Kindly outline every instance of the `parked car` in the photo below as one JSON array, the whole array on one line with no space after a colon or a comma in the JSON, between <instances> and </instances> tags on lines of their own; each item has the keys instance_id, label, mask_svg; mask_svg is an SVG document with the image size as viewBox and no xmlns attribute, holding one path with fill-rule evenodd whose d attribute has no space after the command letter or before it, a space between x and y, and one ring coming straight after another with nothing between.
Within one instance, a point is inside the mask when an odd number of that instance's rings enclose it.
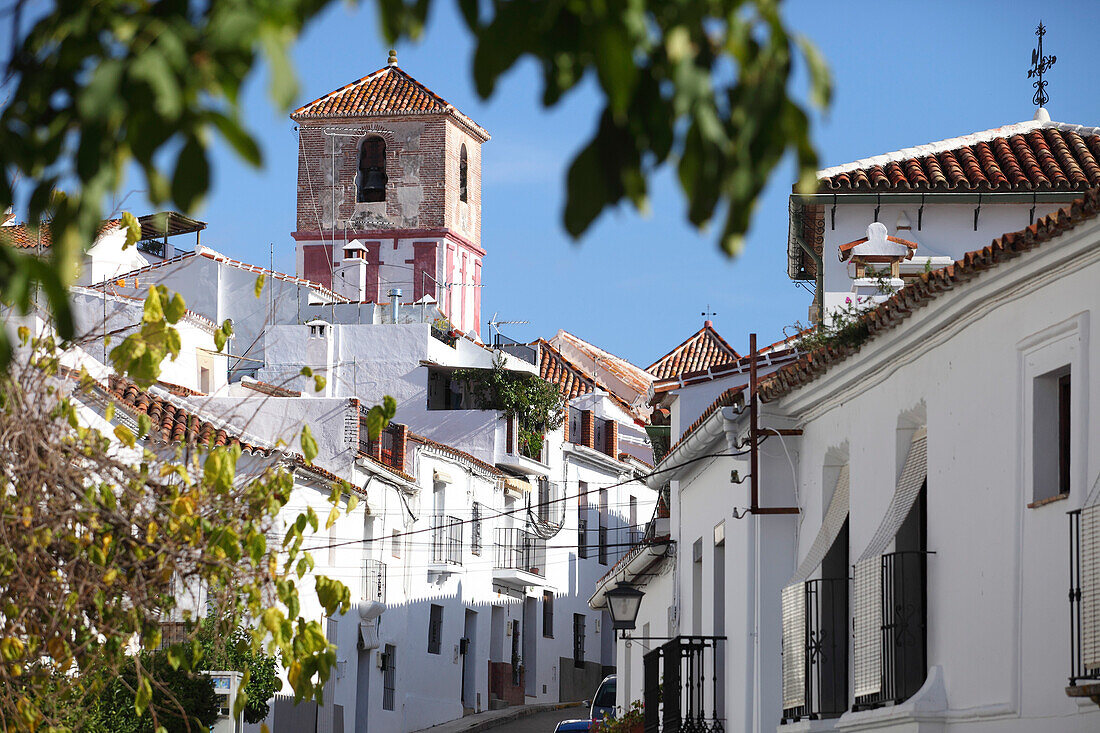
<instances>
[{"instance_id":1,"label":"parked car","mask_svg":"<svg viewBox=\"0 0 1100 733\"><path fill-rule=\"evenodd\" d=\"M605 718L614 719L616 711L616 675L612 674L607 676L601 683L592 701L590 717L593 722L598 722Z\"/></svg>"},{"instance_id":2,"label":"parked car","mask_svg":"<svg viewBox=\"0 0 1100 733\"><path fill-rule=\"evenodd\" d=\"M591 729L592 725L591 720L587 719L577 719L562 721L558 723L555 729L555 733L580 732L588 733Z\"/></svg>"}]
</instances>

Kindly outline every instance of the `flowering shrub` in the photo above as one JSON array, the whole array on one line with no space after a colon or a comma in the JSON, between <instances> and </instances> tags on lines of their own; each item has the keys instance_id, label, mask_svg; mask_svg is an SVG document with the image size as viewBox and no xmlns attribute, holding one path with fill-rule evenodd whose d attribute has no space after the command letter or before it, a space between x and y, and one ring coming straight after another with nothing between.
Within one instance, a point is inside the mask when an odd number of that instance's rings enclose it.
<instances>
[{"instance_id":1,"label":"flowering shrub","mask_svg":"<svg viewBox=\"0 0 1100 733\"><path fill-rule=\"evenodd\" d=\"M634 700L627 710L614 719L606 719L598 723L594 733L634 733L642 731L644 722L644 703L640 700Z\"/></svg>"}]
</instances>

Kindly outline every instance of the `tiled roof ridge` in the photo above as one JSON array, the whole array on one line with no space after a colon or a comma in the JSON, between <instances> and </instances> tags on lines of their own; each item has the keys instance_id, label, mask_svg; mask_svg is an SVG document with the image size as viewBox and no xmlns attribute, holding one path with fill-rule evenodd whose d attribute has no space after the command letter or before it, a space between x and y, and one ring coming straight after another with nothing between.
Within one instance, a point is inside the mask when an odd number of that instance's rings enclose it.
<instances>
[{"instance_id":1,"label":"tiled roof ridge","mask_svg":"<svg viewBox=\"0 0 1100 733\"><path fill-rule=\"evenodd\" d=\"M251 380L247 381L241 380L240 384L244 387L260 393L275 397L285 397L294 398L301 397L302 392L298 390L294 390L258 380Z\"/></svg>"},{"instance_id":2,"label":"tiled roof ridge","mask_svg":"<svg viewBox=\"0 0 1100 733\"><path fill-rule=\"evenodd\" d=\"M654 382L654 392L663 392L697 383L704 377L715 379L738 373L747 373L749 364L751 360L749 355L744 355L733 361L703 369L671 376ZM758 348L758 354L766 358L769 362L788 357L792 352L797 353L793 346L775 350L775 347L785 344L812 329L807 328L797 334L764 347Z\"/></svg>"},{"instance_id":3,"label":"tiled roof ridge","mask_svg":"<svg viewBox=\"0 0 1100 733\"><path fill-rule=\"evenodd\" d=\"M365 83L373 80L381 75L395 72L401 75L406 80L416 85L432 98L440 108L437 112L441 112L454 107L452 105L397 65L393 64L385 66L371 73L317 98L293 111L290 116L294 118L308 112L310 108ZM403 110L394 110L385 114L396 114ZM425 110L407 110L411 112L425 113Z\"/></svg>"},{"instance_id":4,"label":"tiled roof ridge","mask_svg":"<svg viewBox=\"0 0 1100 733\"><path fill-rule=\"evenodd\" d=\"M651 386L655 378L652 374L631 362L587 341L564 329L559 329L558 335L569 341L582 352L591 349L607 358L603 368L610 373L615 373L609 365L613 366L623 373L618 376L625 382L634 382L633 387L642 393L646 392ZM600 379L598 374L593 375L598 384L607 389ZM599 361L589 355L598 365Z\"/></svg>"},{"instance_id":5,"label":"tiled roof ridge","mask_svg":"<svg viewBox=\"0 0 1100 733\"><path fill-rule=\"evenodd\" d=\"M726 362L714 362L707 364L707 368L737 360L741 357L737 352L713 327L708 320L701 328L650 365L645 370L659 379L667 379L679 374L687 373L686 371L670 372L666 375L661 374L666 366L674 368L673 359L702 341L703 337L709 337L717 341L720 350L725 350L732 358ZM696 369L690 371L702 371Z\"/></svg>"},{"instance_id":6,"label":"tiled roof ridge","mask_svg":"<svg viewBox=\"0 0 1100 733\"><path fill-rule=\"evenodd\" d=\"M46 220L33 227L35 232L39 237L32 241L31 236L32 225L25 222L7 225L0 227L0 242L6 245L23 249L29 249L39 246L48 247L52 246L52 233L49 220ZM101 221L96 230L96 241L104 234L117 228L121 223L121 219L106 219Z\"/></svg>"},{"instance_id":7,"label":"tiled roof ridge","mask_svg":"<svg viewBox=\"0 0 1100 733\"><path fill-rule=\"evenodd\" d=\"M594 391L597 385L597 380L569 359L545 339L540 338L533 343L541 349L545 349L551 353L555 360L559 361L565 368L569 370L581 381L585 383L588 389L584 391L579 391L575 394L568 394L560 380L550 380L543 372L543 361L541 357L539 366L540 372L539 376L557 386L567 399Z\"/></svg>"},{"instance_id":8,"label":"tiled roof ridge","mask_svg":"<svg viewBox=\"0 0 1100 733\"><path fill-rule=\"evenodd\" d=\"M238 444L242 450L265 455L275 454L274 449L243 438L243 431L226 423L219 424L213 420L202 416L191 406L179 403L169 391L155 387L144 389L129 379L115 374L110 374L106 385L100 384L100 388L122 409L134 415L147 414L152 421L151 436L155 436L166 443L183 442L196 445L209 445L215 447Z\"/></svg>"},{"instance_id":9,"label":"tiled roof ridge","mask_svg":"<svg viewBox=\"0 0 1100 733\"><path fill-rule=\"evenodd\" d=\"M340 302L353 302L347 298L314 281L251 264L229 257L218 251L205 246L200 246L196 250L180 254L174 257L150 264L112 277L106 280L87 287L100 289L111 283L132 278L169 265L176 264L191 257L200 256L229 265L233 267L287 282L299 284L312 288Z\"/></svg>"},{"instance_id":10,"label":"tiled roof ridge","mask_svg":"<svg viewBox=\"0 0 1100 733\"><path fill-rule=\"evenodd\" d=\"M865 343L880 333L889 330L943 292L973 279L981 273L1055 238L1084 222L1095 218L1100 212L1100 189L1092 189L1069 205L1047 215L1022 230L1003 234L986 247L969 252L951 265L925 273L905 285L884 302L864 313L859 320L869 329ZM757 388L764 402L775 400L812 381L824 373L830 365L842 361L863 347L839 347L826 345L809 352L793 363L786 365L767 377Z\"/></svg>"},{"instance_id":11,"label":"tiled roof ridge","mask_svg":"<svg viewBox=\"0 0 1100 733\"><path fill-rule=\"evenodd\" d=\"M1054 121L1028 120L929 143L905 148L825 168L817 171L816 175L818 179L826 179L839 174L913 158L920 158L949 151L1002 137L1006 138L1041 129L1052 129L1065 132L1075 132L1081 136L1100 135L1100 128Z\"/></svg>"},{"instance_id":12,"label":"tiled roof ridge","mask_svg":"<svg viewBox=\"0 0 1100 733\"><path fill-rule=\"evenodd\" d=\"M495 476L503 476L504 472L492 465L466 452L443 443L438 442L419 434L409 431L407 435L408 439L452 456L469 462Z\"/></svg>"}]
</instances>

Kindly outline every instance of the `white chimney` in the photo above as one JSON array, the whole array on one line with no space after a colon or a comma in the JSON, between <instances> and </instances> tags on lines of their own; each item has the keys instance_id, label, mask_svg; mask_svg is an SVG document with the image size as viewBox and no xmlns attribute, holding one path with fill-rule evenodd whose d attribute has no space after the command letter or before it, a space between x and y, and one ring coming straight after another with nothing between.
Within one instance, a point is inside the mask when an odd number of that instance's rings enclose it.
<instances>
[{"instance_id":1,"label":"white chimney","mask_svg":"<svg viewBox=\"0 0 1100 733\"><path fill-rule=\"evenodd\" d=\"M391 288L388 293L390 300L393 323L396 324L400 322L399 319L400 299L402 295L402 290L399 288Z\"/></svg>"},{"instance_id":2,"label":"white chimney","mask_svg":"<svg viewBox=\"0 0 1100 733\"><path fill-rule=\"evenodd\" d=\"M353 240L343 247L343 260L334 269L333 291L356 302L361 302L365 299L367 271L367 250L364 244L359 240Z\"/></svg>"}]
</instances>

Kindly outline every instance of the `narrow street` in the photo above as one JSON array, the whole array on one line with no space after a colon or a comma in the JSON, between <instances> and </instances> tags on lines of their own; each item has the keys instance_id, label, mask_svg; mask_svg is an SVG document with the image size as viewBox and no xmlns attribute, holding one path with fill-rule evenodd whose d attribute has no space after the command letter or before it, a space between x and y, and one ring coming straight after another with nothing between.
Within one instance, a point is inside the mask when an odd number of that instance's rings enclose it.
<instances>
[{"instance_id":1,"label":"narrow street","mask_svg":"<svg viewBox=\"0 0 1100 733\"><path fill-rule=\"evenodd\" d=\"M495 733L552 733L559 721L583 718L587 716L587 709L582 707L571 707L566 709L545 711L515 720L491 729Z\"/></svg>"}]
</instances>

